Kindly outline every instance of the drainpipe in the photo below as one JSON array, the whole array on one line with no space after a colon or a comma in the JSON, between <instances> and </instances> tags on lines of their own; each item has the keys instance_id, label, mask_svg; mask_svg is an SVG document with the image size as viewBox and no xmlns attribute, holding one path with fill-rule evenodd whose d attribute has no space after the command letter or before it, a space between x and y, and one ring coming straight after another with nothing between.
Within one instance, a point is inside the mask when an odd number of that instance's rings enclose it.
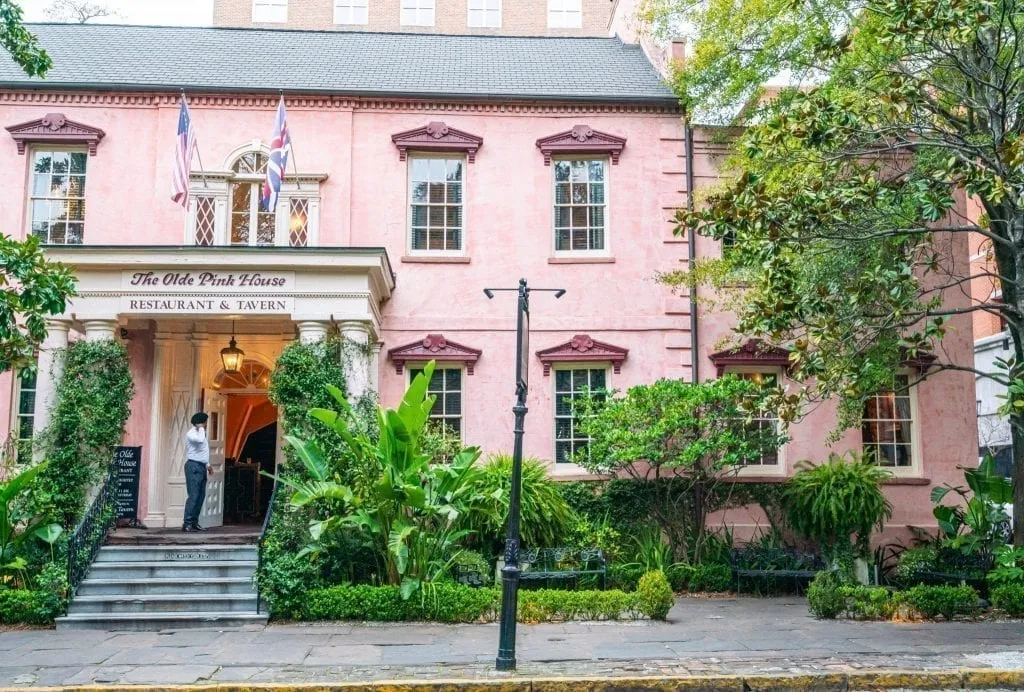
<instances>
[{"instance_id":1,"label":"drainpipe","mask_svg":"<svg viewBox=\"0 0 1024 692\"><path fill-rule=\"evenodd\" d=\"M691 379L694 384L699 382L698 326L697 309L697 290L695 284L689 288L690 310L691 356ZM684 133L687 201L687 208L691 213L694 209L694 176L693 133L687 117L684 121ZM691 272L695 259L695 231L692 226L688 226L687 231L688 259L688 268Z\"/></svg>"}]
</instances>

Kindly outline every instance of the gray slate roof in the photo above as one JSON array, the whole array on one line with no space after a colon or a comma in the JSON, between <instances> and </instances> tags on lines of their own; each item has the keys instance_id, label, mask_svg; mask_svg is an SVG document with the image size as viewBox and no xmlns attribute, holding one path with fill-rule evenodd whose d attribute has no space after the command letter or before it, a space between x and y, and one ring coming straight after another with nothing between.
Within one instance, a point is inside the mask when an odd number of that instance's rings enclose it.
<instances>
[{"instance_id":1,"label":"gray slate roof","mask_svg":"<svg viewBox=\"0 0 1024 692\"><path fill-rule=\"evenodd\" d=\"M55 63L44 80L29 78L0 50L0 88L70 88L266 92L309 92L360 95L485 98L490 97L609 101L675 102L671 92L637 46L612 38L572 38L461 36L415 34L76 24L29 24Z\"/></svg>"}]
</instances>

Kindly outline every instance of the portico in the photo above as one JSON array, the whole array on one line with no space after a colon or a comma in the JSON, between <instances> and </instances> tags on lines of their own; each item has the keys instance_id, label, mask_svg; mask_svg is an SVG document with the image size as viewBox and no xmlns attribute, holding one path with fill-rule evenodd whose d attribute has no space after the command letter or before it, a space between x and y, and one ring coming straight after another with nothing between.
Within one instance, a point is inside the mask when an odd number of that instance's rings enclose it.
<instances>
[{"instance_id":1,"label":"portico","mask_svg":"<svg viewBox=\"0 0 1024 692\"><path fill-rule=\"evenodd\" d=\"M100 247L82 246L48 250L51 258L70 265L78 279L78 294L52 326L41 353L36 414L44 424L61 364L55 355L70 339L125 339L137 393L124 443L143 446L139 516L149 527L180 526L185 498L183 444L190 414L199 409L210 414L211 461L215 472L210 480L201 523L218 526L225 518L225 468L245 464L249 478L259 478L260 465L246 440L263 439L264 469L273 467L280 454L279 434L275 444L276 413L265 397L270 374L282 349L295 338L307 344L322 340L334 329L350 344L344 359L350 396L356 397L375 388L381 305L389 298L395 282L385 250L373 248ZM240 373L226 372L220 353L233 337L245 354Z\"/></svg>"}]
</instances>

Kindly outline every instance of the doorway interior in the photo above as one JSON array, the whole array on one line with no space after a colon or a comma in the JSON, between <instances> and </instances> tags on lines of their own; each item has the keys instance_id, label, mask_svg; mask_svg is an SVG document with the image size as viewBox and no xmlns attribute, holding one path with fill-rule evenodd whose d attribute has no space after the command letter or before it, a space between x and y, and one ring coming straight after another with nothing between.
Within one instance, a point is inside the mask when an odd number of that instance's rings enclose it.
<instances>
[{"instance_id":1,"label":"doorway interior","mask_svg":"<svg viewBox=\"0 0 1024 692\"><path fill-rule=\"evenodd\" d=\"M264 474L275 474L280 443L277 409L268 397L270 369L258 361L246 359L237 373L219 373L214 383L217 393L223 397L225 406L224 447L224 525L260 525L265 517L271 499L273 480Z\"/></svg>"}]
</instances>

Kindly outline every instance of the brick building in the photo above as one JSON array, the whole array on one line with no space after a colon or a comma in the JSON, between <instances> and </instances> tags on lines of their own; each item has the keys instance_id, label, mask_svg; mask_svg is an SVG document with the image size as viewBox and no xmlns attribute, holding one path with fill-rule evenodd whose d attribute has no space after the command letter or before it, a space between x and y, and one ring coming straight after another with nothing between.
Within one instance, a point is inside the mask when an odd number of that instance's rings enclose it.
<instances>
[{"instance_id":1,"label":"brick building","mask_svg":"<svg viewBox=\"0 0 1024 692\"><path fill-rule=\"evenodd\" d=\"M214 25L218 27L244 27L319 30L526 36L608 36L614 4L613 0L214 0Z\"/></svg>"}]
</instances>

